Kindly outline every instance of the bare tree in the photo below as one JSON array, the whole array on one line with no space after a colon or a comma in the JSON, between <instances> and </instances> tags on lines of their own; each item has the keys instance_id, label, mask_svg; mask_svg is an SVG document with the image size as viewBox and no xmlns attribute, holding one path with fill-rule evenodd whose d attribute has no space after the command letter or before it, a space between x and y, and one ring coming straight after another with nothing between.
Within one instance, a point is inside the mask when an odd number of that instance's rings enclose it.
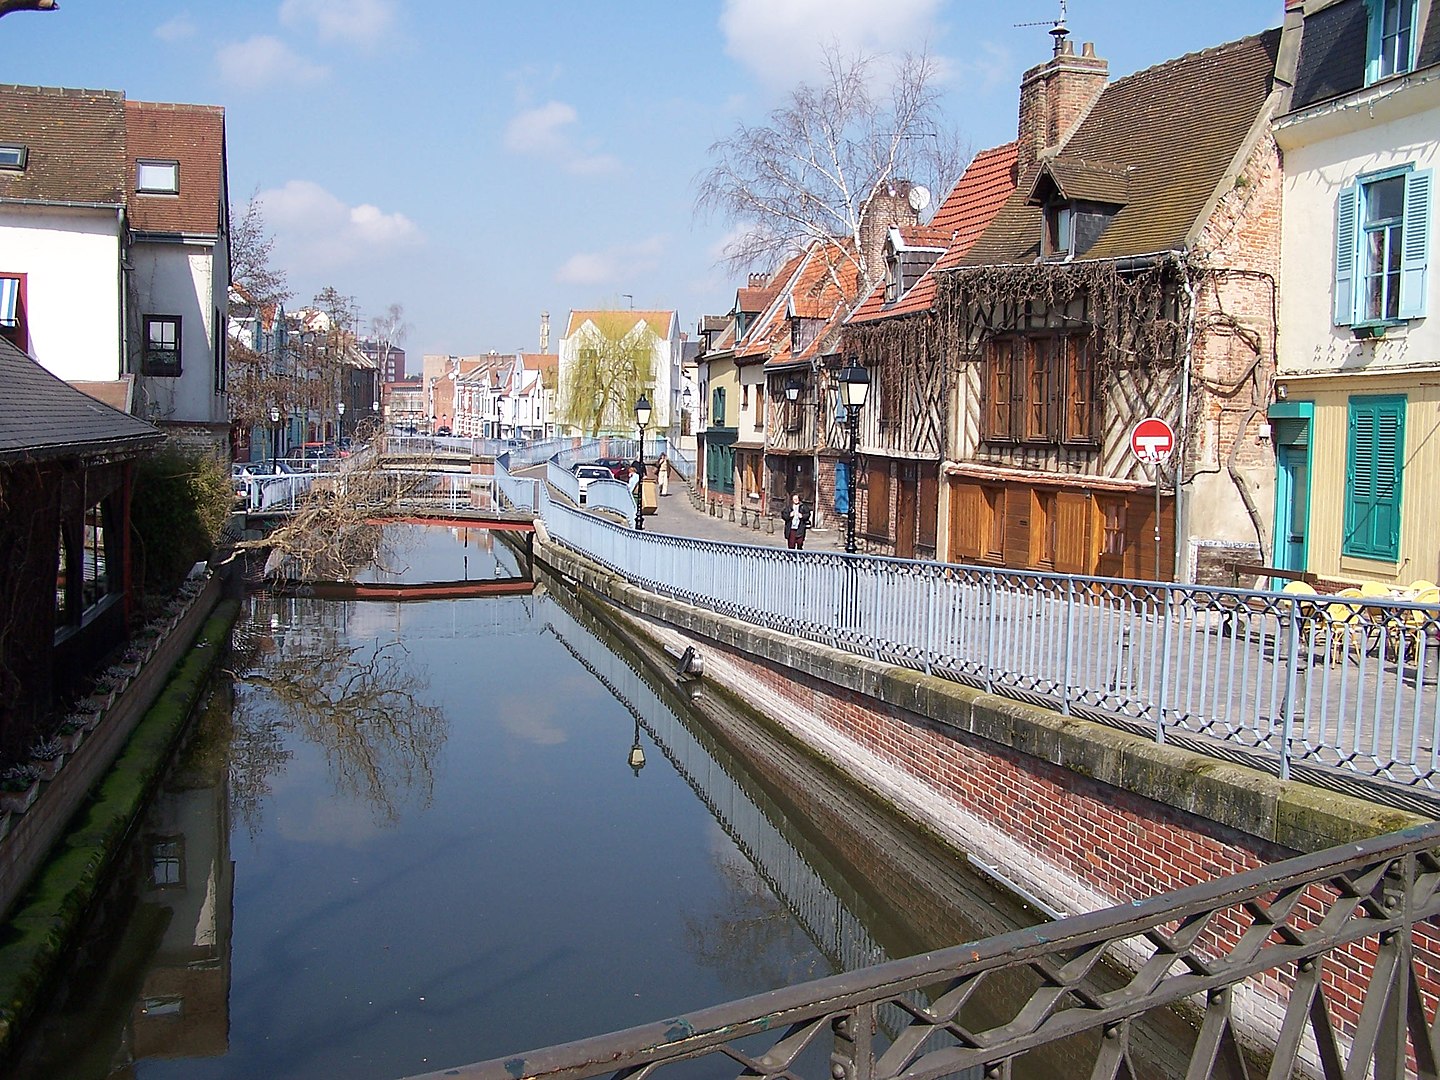
<instances>
[{"instance_id":1,"label":"bare tree","mask_svg":"<svg viewBox=\"0 0 1440 1080\"><path fill-rule=\"evenodd\" d=\"M574 361L567 366L564 374L561 398L561 421L596 436L607 423L613 427L629 423L630 410L637 397L654 387L654 360L657 335L647 324L625 311L596 312L579 336L581 340Z\"/></svg>"},{"instance_id":2,"label":"bare tree","mask_svg":"<svg viewBox=\"0 0 1440 1080\"><path fill-rule=\"evenodd\" d=\"M697 179L696 210L703 214L717 213L739 224L742 231L726 246L724 261L734 271L776 263L815 240L850 239L843 257L855 263L864 294L873 282L865 262L862 229L877 199L900 196L911 182L943 190L959 176L967 153L958 137L941 123L935 64L928 55L903 55L886 70L888 59L859 55L848 57L832 46L825 52L825 76L819 86L799 85L786 105L772 113L766 125L743 125L710 147L711 164Z\"/></svg>"},{"instance_id":3,"label":"bare tree","mask_svg":"<svg viewBox=\"0 0 1440 1080\"><path fill-rule=\"evenodd\" d=\"M408 330L405 320L403 306L398 303L391 303L383 314L372 318L370 322L370 333L377 346L377 357L382 379L388 368L389 362L394 351L404 339Z\"/></svg>"},{"instance_id":4,"label":"bare tree","mask_svg":"<svg viewBox=\"0 0 1440 1080\"><path fill-rule=\"evenodd\" d=\"M232 282L243 287L257 306L282 304L291 297L285 272L271 264L274 240L267 232L263 215L263 207L256 190L251 196L242 215L237 218L232 207L230 238L230 276Z\"/></svg>"}]
</instances>

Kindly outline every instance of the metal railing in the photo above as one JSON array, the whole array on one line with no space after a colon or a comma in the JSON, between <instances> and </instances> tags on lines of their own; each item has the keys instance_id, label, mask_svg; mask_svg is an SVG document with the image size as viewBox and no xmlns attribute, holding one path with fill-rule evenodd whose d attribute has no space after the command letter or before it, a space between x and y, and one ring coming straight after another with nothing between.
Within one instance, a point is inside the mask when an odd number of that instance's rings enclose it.
<instances>
[{"instance_id":1,"label":"metal railing","mask_svg":"<svg viewBox=\"0 0 1440 1080\"><path fill-rule=\"evenodd\" d=\"M686 454L682 448L672 442L667 449L666 457L672 468L684 479L688 482L693 482L696 474L696 469L694 460Z\"/></svg>"},{"instance_id":2,"label":"metal railing","mask_svg":"<svg viewBox=\"0 0 1440 1080\"><path fill-rule=\"evenodd\" d=\"M399 471L367 470L362 473L342 470L337 472L284 474L237 481L237 493L243 493L245 511L251 513L289 513L299 509L309 491L333 491L357 501L359 505L396 506L407 509L440 509L454 511L493 509L493 478L465 473L435 473L424 475ZM533 505L523 508L533 511Z\"/></svg>"},{"instance_id":3,"label":"metal railing","mask_svg":"<svg viewBox=\"0 0 1440 1080\"><path fill-rule=\"evenodd\" d=\"M1297 764L1435 790L1440 784L1440 699L1436 687L1440 610L1417 604L1072 576L703 541L616 526L555 502L541 508L551 535L650 590L758 625L1114 725L1205 752L1265 764L1287 779Z\"/></svg>"},{"instance_id":4,"label":"metal railing","mask_svg":"<svg viewBox=\"0 0 1440 1080\"><path fill-rule=\"evenodd\" d=\"M701 1058L733 1075L794 1080L807 1076L857 1080L922 1079L978 1072L1008 1078L1016 1068L1067 1076L1152 1075L1131 1039L1159 1012L1185 1006L1197 1013L1192 1043L1170 1046L1184 1076L1242 1075L1241 1041L1274 1056L1270 1075L1372 1076L1394 1080L1410 1074L1407 1046L1420 1075L1435 1076L1440 1044L1435 1025L1435 932L1423 923L1440 915L1440 823L1299 857L1157 897L774 991L619 1032L433 1073L424 1078L571 1080L588 1076L647 1077L677 1063ZM900 1011L907 1021L892 1039L876 1022L881 1009Z\"/></svg>"}]
</instances>

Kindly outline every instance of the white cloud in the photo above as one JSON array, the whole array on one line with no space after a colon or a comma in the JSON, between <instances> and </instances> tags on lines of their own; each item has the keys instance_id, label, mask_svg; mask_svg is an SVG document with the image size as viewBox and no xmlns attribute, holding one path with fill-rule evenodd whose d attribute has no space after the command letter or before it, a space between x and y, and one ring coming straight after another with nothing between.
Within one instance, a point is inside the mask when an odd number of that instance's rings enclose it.
<instances>
[{"instance_id":1,"label":"white cloud","mask_svg":"<svg viewBox=\"0 0 1440 1080\"><path fill-rule=\"evenodd\" d=\"M172 18L156 27L153 32L156 37L166 42L173 43L192 37L196 34L197 30L196 24L188 12L183 11Z\"/></svg>"},{"instance_id":2,"label":"white cloud","mask_svg":"<svg viewBox=\"0 0 1440 1080\"><path fill-rule=\"evenodd\" d=\"M591 175L619 171L620 161L612 155L595 153L580 144L572 131L579 120L577 110L568 103L552 101L545 104L522 111L511 119L504 134L504 147L516 155L537 157L555 164L573 174Z\"/></svg>"},{"instance_id":3,"label":"white cloud","mask_svg":"<svg viewBox=\"0 0 1440 1080\"><path fill-rule=\"evenodd\" d=\"M883 4L870 0L726 0L720 19L726 53L771 86L790 86L803 79L813 79L821 70L822 45L837 44L843 56L858 52L869 54L921 50L935 34L941 0L888 0Z\"/></svg>"},{"instance_id":4,"label":"white cloud","mask_svg":"<svg viewBox=\"0 0 1440 1080\"><path fill-rule=\"evenodd\" d=\"M217 68L222 79L233 86L244 89L256 89L314 82L328 74L328 69L302 58L281 41L273 36L257 35L246 40L222 46L216 53Z\"/></svg>"},{"instance_id":5,"label":"white cloud","mask_svg":"<svg viewBox=\"0 0 1440 1080\"><path fill-rule=\"evenodd\" d=\"M331 269L372 260L386 254L423 243L423 236L414 222L400 212L386 213L370 203L350 206L318 184L307 180L292 180L279 188L262 191L258 197L277 244L277 261L297 273Z\"/></svg>"},{"instance_id":6,"label":"white cloud","mask_svg":"<svg viewBox=\"0 0 1440 1080\"><path fill-rule=\"evenodd\" d=\"M631 245L620 245L601 251L576 253L566 260L556 272L555 279L558 283L591 286L622 284L640 275L652 272L660 265L666 242L665 237L656 235Z\"/></svg>"},{"instance_id":7,"label":"white cloud","mask_svg":"<svg viewBox=\"0 0 1440 1080\"><path fill-rule=\"evenodd\" d=\"M279 13L281 24L294 29L314 29L323 42L337 41L365 47L374 47L386 40L393 30L396 20L396 9L393 0L283 0Z\"/></svg>"}]
</instances>

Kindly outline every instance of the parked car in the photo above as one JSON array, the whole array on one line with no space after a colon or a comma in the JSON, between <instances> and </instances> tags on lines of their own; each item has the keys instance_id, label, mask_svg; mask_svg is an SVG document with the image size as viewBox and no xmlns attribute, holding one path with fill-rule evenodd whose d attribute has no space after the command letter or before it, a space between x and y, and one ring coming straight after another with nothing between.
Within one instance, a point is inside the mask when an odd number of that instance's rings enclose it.
<instances>
[{"instance_id":1,"label":"parked car","mask_svg":"<svg viewBox=\"0 0 1440 1080\"><path fill-rule=\"evenodd\" d=\"M448 437L452 435L452 430L450 426L446 425L443 425L436 429L435 434L438 437Z\"/></svg>"},{"instance_id":2,"label":"parked car","mask_svg":"<svg viewBox=\"0 0 1440 1080\"><path fill-rule=\"evenodd\" d=\"M631 463L630 459L609 457L597 459L594 464L607 468L611 473L613 478L623 482L628 479Z\"/></svg>"},{"instance_id":3,"label":"parked car","mask_svg":"<svg viewBox=\"0 0 1440 1080\"><path fill-rule=\"evenodd\" d=\"M598 464L582 464L574 465L574 473L578 480L579 492L579 500L582 505L586 503L586 493L590 484L597 480L611 480L615 478L610 469Z\"/></svg>"}]
</instances>

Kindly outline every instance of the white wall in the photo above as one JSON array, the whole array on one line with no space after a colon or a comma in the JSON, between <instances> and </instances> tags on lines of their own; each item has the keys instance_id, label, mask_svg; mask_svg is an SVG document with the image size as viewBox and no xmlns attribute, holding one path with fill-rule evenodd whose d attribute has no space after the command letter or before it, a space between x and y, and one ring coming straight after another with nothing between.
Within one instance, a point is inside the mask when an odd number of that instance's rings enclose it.
<instances>
[{"instance_id":1,"label":"white wall","mask_svg":"<svg viewBox=\"0 0 1440 1080\"><path fill-rule=\"evenodd\" d=\"M1383 339L1356 342L1349 328L1333 324L1336 208L1339 192L1361 174L1410 163L1418 169L1440 169L1440 82L1377 87L1350 107L1323 106L1280 120L1275 133L1285 155L1279 363L1280 375L1359 374L1440 364L1440 176L1432 197L1426 318L1387 328Z\"/></svg>"},{"instance_id":2,"label":"white wall","mask_svg":"<svg viewBox=\"0 0 1440 1080\"><path fill-rule=\"evenodd\" d=\"M181 377L142 377L138 382L141 398L137 411L148 421L220 424L227 421L225 397L217 393L212 339L218 290L211 245L198 243L136 242L132 251L136 305L133 322L139 333L133 365L139 373L143 348L143 319L145 315L168 315L181 317Z\"/></svg>"},{"instance_id":3,"label":"white wall","mask_svg":"<svg viewBox=\"0 0 1440 1080\"><path fill-rule=\"evenodd\" d=\"M120 268L121 248L118 217L116 210L77 210L6 205L0 212L0 272L27 274L26 299L31 354L47 369L65 380L114 380L121 376L121 299Z\"/></svg>"}]
</instances>

